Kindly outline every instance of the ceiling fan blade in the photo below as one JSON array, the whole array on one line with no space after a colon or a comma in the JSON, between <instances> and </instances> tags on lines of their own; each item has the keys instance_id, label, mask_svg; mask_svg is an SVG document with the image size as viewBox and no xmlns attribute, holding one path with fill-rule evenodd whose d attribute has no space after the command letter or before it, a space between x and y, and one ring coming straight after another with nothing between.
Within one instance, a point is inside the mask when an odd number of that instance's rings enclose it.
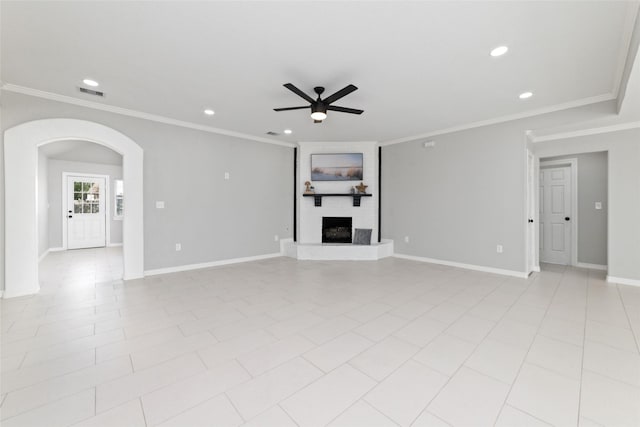
<instances>
[{"instance_id":1,"label":"ceiling fan blade","mask_svg":"<svg viewBox=\"0 0 640 427\"><path fill-rule=\"evenodd\" d=\"M328 105L327 110L337 111L339 112L355 114L362 114L364 110L350 108L335 106Z\"/></svg>"},{"instance_id":2,"label":"ceiling fan blade","mask_svg":"<svg viewBox=\"0 0 640 427\"><path fill-rule=\"evenodd\" d=\"M351 84L324 99L323 102L326 104L330 104L345 96L358 89L357 87L352 84Z\"/></svg>"},{"instance_id":3,"label":"ceiling fan blade","mask_svg":"<svg viewBox=\"0 0 640 427\"><path fill-rule=\"evenodd\" d=\"M279 108L275 108L274 111L285 111L292 110L307 109L311 107L309 106L301 106L297 107L293 107Z\"/></svg>"},{"instance_id":4,"label":"ceiling fan blade","mask_svg":"<svg viewBox=\"0 0 640 427\"><path fill-rule=\"evenodd\" d=\"M283 85L283 86L309 102L313 104L315 100L292 84L291 83L287 83Z\"/></svg>"}]
</instances>

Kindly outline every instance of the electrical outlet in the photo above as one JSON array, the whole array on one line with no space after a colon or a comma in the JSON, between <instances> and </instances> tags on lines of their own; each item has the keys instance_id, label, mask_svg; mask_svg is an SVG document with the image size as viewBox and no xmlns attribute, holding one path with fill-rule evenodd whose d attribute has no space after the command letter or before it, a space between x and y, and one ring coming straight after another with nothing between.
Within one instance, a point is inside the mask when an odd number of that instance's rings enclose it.
<instances>
[{"instance_id":1,"label":"electrical outlet","mask_svg":"<svg viewBox=\"0 0 640 427\"><path fill-rule=\"evenodd\" d=\"M156 201L155 203L155 207L158 209L164 209L165 207L165 202L163 201Z\"/></svg>"},{"instance_id":2,"label":"electrical outlet","mask_svg":"<svg viewBox=\"0 0 640 427\"><path fill-rule=\"evenodd\" d=\"M230 174L229 172L225 172L224 174L224 178L225 180L229 180L230 178Z\"/></svg>"},{"instance_id":3,"label":"electrical outlet","mask_svg":"<svg viewBox=\"0 0 640 427\"><path fill-rule=\"evenodd\" d=\"M503 246L501 245L497 245L496 252L499 253L503 253Z\"/></svg>"},{"instance_id":4,"label":"electrical outlet","mask_svg":"<svg viewBox=\"0 0 640 427\"><path fill-rule=\"evenodd\" d=\"M404 238L404 242L407 243L409 243L409 236L405 236Z\"/></svg>"},{"instance_id":5,"label":"electrical outlet","mask_svg":"<svg viewBox=\"0 0 640 427\"><path fill-rule=\"evenodd\" d=\"M274 241L277 241L275 242L279 241L279 236L278 235L274 235Z\"/></svg>"},{"instance_id":6,"label":"electrical outlet","mask_svg":"<svg viewBox=\"0 0 640 427\"><path fill-rule=\"evenodd\" d=\"M175 250L177 251L181 251L181 243L176 243L175 246Z\"/></svg>"},{"instance_id":7,"label":"electrical outlet","mask_svg":"<svg viewBox=\"0 0 640 427\"><path fill-rule=\"evenodd\" d=\"M602 208L602 203L600 202L595 202L595 209L597 210L601 210Z\"/></svg>"}]
</instances>

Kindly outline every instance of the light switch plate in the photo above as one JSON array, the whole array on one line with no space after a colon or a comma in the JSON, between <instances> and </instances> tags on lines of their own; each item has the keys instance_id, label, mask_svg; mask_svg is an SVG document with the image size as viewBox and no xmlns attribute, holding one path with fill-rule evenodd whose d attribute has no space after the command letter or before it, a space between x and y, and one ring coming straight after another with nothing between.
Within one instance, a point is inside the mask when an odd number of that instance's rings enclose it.
<instances>
[{"instance_id":1,"label":"light switch plate","mask_svg":"<svg viewBox=\"0 0 640 427\"><path fill-rule=\"evenodd\" d=\"M597 210L601 210L602 208L602 203L600 202L595 202L595 209Z\"/></svg>"},{"instance_id":2,"label":"light switch plate","mask_svg":"<svg viewBox=\"0 0 640 427\"><path fill-rule=\"evenodd\" d=\"M230 174L229 172L225 172L224 174L224 178L225 180L229 180L230 178Z\"/></svg>"},{"instance_id":3,"label":"light switch plate","mask_svg":"<svg viewBox=\"0 0 640 427\"><path fill-rule=\"evenodd\" d=\"M164 209L165 207L165 202L163 201L156 201L155 204L156 208L159 209Z\"/></svg>"}]
</instances>

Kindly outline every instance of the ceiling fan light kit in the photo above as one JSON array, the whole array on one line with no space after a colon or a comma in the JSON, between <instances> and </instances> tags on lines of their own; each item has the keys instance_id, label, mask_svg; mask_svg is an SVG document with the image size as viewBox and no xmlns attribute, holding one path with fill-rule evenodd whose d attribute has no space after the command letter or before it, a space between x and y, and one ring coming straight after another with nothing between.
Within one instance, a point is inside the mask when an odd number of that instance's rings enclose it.
<instances>
[{"instance_id":1,"label":"ceiling fan light kit","mask_svg":"<svg viewBox=\"0 0 640 427\"><path fill-rule=\"evenodd\" d=\"M324 87L315 87L314 91L317 95L317 99L315 100L291 83L287 83L283 86L307 101L311 105L305 106L278 108L274 109L275 112L311 108L311 117L315 123L321 123L327 116L327 110L353 114L362 114L363 110L330 105L334 102L354 91L359 88L351 84L322 100L321 96L324 91Z\"/></svg>"}]
</instances>

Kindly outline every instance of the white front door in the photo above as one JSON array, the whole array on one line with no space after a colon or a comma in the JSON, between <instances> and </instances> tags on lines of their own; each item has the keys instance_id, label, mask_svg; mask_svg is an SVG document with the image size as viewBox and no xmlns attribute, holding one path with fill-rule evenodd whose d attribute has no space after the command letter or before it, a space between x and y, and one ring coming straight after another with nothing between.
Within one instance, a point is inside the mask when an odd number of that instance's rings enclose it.
<instances>
[{"instance_id":1,"label":"white front door","mask_svg":"<svg viewBox=\"0 0 640 427\"><path fill-rule=\"evenodd\" d=\"M105 201L106 191L105 178L85 176L67 176L67 211L66 215L67 227L67 249L74 249L98 247L106 247L106 222Z\"/></svg>"},{"instance_id":2,"label":"white front door","mask_svg":"<svg viewBox=\"0 0 640 427\"><path fill-rule=\"evenodd\" d=\"M571 167L563 166L561 167L541 168L539 177L540 181L539 205L540 215L540 229L539 233L540 243L540 262L568 265L571 263L571 215Z\"/></svg>"}]
</instances>

